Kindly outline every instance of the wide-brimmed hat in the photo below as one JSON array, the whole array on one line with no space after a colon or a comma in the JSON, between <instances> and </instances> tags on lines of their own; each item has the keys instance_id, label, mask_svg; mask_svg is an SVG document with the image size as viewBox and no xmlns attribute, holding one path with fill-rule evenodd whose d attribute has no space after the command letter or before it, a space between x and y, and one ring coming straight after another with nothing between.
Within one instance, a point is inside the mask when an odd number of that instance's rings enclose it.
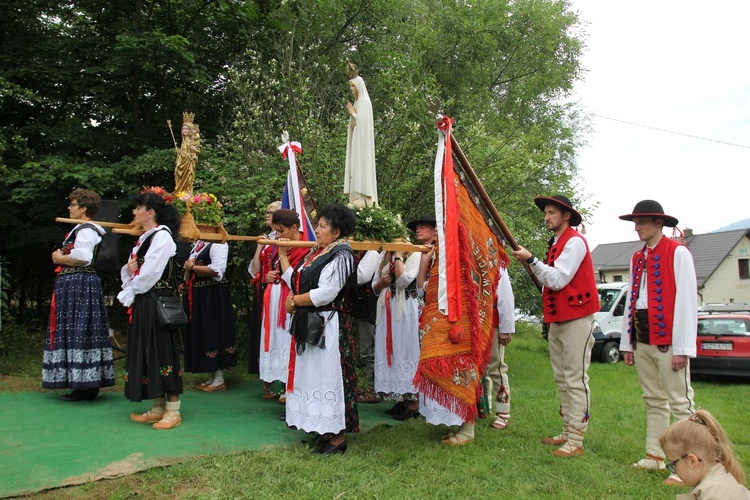
<instances>
[{"instance_id":1,"label":"wide-brimmed hat","mask_svg":"<svg viewBox=\"0 0 750 500\"><path fill-rule=\"evenodd\" d=\"M570 226L577 226L581 224L582 220L581 214L573 208L572 204L568 198L562 195L556 195L552 197L542 197L542 196L534 198L534 202L541 211L545 211L545 206L552 204L560 207L563 211L567 211L571 212L571 217L569 221Z\"/></svg>"},{"instance_id":2,"label":"wide-brimmed hat","mask_svg":"<svg viewBox=\"0 0 750 500\"><path fill-rule=\"evenodd\" d=\"M407 224L408 229L413 230L411 231L416 231L416 226L419 224L429 224L435 227L437 226L436 219L434 215L423 215L416 219L412 221Z\"/></svg>"},{"instance_id":3,"label":"wide-brimmed hat","mask_svg":"<svg viewBox=\"0 0 750 500\"><path fill-rule=\"evenodd\" d=\"M679 222L677 218L665 214L661 204L653 200L642 200L636 204L631 214L622 215L619 218L623 220L631 221L636 217L644 217L663 218L665 227L676 227Z\"/></svg>"}]
</instances>

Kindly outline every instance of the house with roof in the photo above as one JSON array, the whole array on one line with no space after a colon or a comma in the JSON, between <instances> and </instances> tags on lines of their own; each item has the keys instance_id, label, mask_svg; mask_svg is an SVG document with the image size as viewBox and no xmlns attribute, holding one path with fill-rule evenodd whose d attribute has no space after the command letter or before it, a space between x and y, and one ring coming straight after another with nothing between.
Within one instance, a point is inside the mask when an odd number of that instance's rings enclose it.
<instances>
[{"instance_id":1,"label":"house with roof","mask_svg":"<svg viewBox=\"0 0 750 500\"><path fill-rule=\"evenodd\" d=\"M750 303L750 228L694 235L690 229L685 229L684 242L693 255L696 271L699 305L714 303ZM631 256L644 245L642 241L632 241L598 245L591 253L598 282L629 282L629 268Z\"/></svg>"}]
</instances>

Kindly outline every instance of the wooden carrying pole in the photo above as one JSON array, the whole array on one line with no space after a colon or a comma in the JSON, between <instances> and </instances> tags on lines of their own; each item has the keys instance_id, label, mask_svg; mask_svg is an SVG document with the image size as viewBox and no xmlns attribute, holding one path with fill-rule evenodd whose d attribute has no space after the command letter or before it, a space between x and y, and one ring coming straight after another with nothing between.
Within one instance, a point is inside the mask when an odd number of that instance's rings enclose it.
<instances>
[{"instance_id":1,"label":"wooden carrying pole","mask_svg":"<svg viewBox=\"0 0 750 500\"><path fill-rule=\"evenodd\" d=\"M349 240L349 243L353 250L358 251L362 250L415 252L428 252L432 248L422 245L415 245L404 242L394 242L390 243L375 241L363 241ZM318 244L314 241L302 241L261 239L256 242L260 245L274 245L282 247L293 247L312 248Z\"/></svg>"},{"instance_id":2,"label":"wooden carrying pole","mask_svg":"<svg viewBox=\"0 0 750 500\"><path fill-rule=\"evenodd\" d=\"M78 219L74 219L58 217L54 220L60 223L77 224L81 224L87 222L93 223L103 227L122 229L131 229L135 227L131 224L115 223L114 222L98 221L94 220L88 221ZM143 232L141 229L141 233Z\"/></svg>"},{"instance_id":3,"label":"wooden carrying pole","mask_svg":"<svg viewBox=\"0 0 750 500\"><path fill-rule=\"evenodd\" d=\"M128 224L94 220L88 221L84 221L76 219L58 217L54 220L59 223L78 224L86 222L90 222L106 228L113 228L113 232L119 234L127 234L136 236L140 236L145 232L143 228L132 223ZM201 230L199 239L215 242L223 242L228 240L237 241L257 241L265 236L254 236L236 235L217 233L213 233Z\"/></svg>"},{"instance_id":4,"label":"wooden carrying pole","mask_svg":"<svg viewBox=\"0 0 750 500\"><path fill-rule=\"evenodd\" d=\"M490 214L499 228L503 236L513 250L518 250L519 246L512 234L487 194L452 133L450 136L452 149L463 169L479 195ZM529 265L525 263L521 263L537 288L541 291L543 286Z\"/></svg>"},{"instance_id":5,"label":"wooden carrying pole","mask_svg":"<svg viewBox=\"0 0 750 500\"><path fill-rule=\"evenodd\" d=\"M229 234L227 238L228 241L252 241L256 242L262 239L266 238L266 236L255 236L235 235Z\"/></svg>"}]
</instances>

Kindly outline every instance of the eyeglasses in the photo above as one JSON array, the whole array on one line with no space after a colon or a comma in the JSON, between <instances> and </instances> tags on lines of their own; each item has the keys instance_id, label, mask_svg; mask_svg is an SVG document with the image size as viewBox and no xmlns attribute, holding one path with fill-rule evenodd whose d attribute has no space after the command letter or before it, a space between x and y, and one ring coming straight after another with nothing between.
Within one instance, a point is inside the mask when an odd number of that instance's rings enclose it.
<instances>
[{"instance_id":1,"label":"eyeglasses","mask_svg":"<svg viewBox=\"0 0 750 500\"><path fill-rule=\"evenodd\" d=\"M265 214L267 216L271 215L275 212L273 211L266 211Z\"/></svg>"},{"instance_id":2,"label":"eyeglasses","mask_svg":"<svg viewBox=\"0 0 750 500\"><path fill-rule=\"evenodd\" d=\"M75 201L74 201L69 204L69 207L77 207L79 206L77 202Z\"/></svg>"},{"instance_id":3,"label":"eyeglasses","mask_svg":"<svg viewBox=\"0 0 750 500\"><path fill-rule=\"evenodd\" d=\"M672 474L677 474L676 469L676 464L681 460L685 458L690 454L688 453L687 453L675 460L674 461L668 462L665 465L666 469Z\"/></svg>"}]
</instances>

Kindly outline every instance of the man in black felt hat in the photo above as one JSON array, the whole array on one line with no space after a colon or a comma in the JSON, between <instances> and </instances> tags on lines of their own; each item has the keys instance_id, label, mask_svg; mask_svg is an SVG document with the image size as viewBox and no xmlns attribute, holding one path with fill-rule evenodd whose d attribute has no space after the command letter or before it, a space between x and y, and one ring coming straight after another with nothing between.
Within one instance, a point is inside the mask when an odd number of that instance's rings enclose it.
<instances>
[{"instance_id":1,"label":"man in black felt hat","mask_svg":"<svg viewBox=\"0 0 750 500\"><path fill-rule=\"evenodd\" d=\"M543 285L543 300L544 320L549 326L549 352L555 380L560 398L560 413L563 419L563 430L561 434L543 438L542 443L561 446L551 452L557 456L571 457L583 455L584 449L582 444L589 417L590 393L587 371L589 367L591 350L594 343L593 335L594 315L600 308L592 258L586 241L574 227L582 223L581 214L575 210L567 197L560 195L549 197L538 197L533 200L538 208L544 212L546 228L553 233L545 262L541 262L522 246L512 252L516 261L528 263Z\"/></svg>"},{"instance_id":2,"label":"man in black felt hat","mask_svg":"<svg viewBox=\"0 0 750 500\"><path fill-rule=\"evenodd\" d=\"M620 348L627 366L635 365L647 410L646 457L632 465L637 468L665 470L664 455L658 439L670 424L670 413L679 420L689 417L694 411L693 391L690 381L689 358L696 356L697 318L697 285L693 259L687 247L663 235L663 227L677 227L677 218L665 214L661 205L653 200L644 200L637 203L631 214L621 215L620 219L634 222L636 232L645 245L632 256L628 293L629 301L628 314L624 316ZM667 484L682 485L680 478L672 473L666 480Z\"/></svg>"}]
</instances>

